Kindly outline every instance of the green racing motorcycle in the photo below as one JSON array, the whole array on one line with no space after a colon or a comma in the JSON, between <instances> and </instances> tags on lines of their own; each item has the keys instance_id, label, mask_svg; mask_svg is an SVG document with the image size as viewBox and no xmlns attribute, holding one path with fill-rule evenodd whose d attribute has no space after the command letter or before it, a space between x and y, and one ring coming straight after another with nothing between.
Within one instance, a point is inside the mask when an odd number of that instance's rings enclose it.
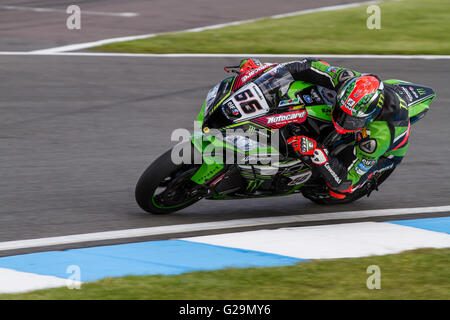
<instances>
[{"instance_id":1,"label":"green racing motorcycle","mask_svg":"<svg viewBox=\"0 0 450 320\"><path fill-rule=\"evenodd\" d=\"M167 214L187 207L202 199L219 200L283 196L298 193L318 204L349 203L369 194L390 175L393 169L375 173L365 184L345 199L331 198L324 181L306 161L302 161L286 143L287 138L294 135L305 135L321 143L334 155L338 156L340 152L356 141L354 135L339 135L334 129L331 117L331 109L336 97L335 91L310 83L294 80L282 64L263 64L259 67L239 73L238 67L225 67L226 71L236 73L221 81L209 91L197 119L197 125L201 129L190 136L189 140L169 150L154 161L142 174L136 185L135 196L138 205L145 211L155 214ZM400 80L391 79L383 82L394 86L400 97L407 102L411 124L415 123L425 115L435 94L431 88Z\"/></svg>"}]
</instances>

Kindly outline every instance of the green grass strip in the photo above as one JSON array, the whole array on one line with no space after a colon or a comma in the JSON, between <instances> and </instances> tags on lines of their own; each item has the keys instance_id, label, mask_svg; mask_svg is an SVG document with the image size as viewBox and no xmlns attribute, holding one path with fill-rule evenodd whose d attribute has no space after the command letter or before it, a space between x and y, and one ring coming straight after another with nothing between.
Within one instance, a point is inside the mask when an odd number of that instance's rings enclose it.
<instances>
[{"instance_id":1,"label":"green grass strip","mask_svg":"<svg viewBox=\"0 0 450 320\"><path fill-rule=\"evenodd\" d=\"M92 49L99 51L138 53L220 53L271 54L410 54L450 54L450 1L434 0L404 0L378 4L381 10L381 29L368 30L366 22L370 14L366 13L367 6L324 12L315 13L279 19L266 19L251 23L194 33L185 32L162 35L147 39L108 44Z\"/></svg>"},{"instance_id":2,"label":"green grass strip","mask_svg":"<svg viewBox=\"0 0 450 320\"><path fill-rule=\"evenodd\" d=\"M398 254L357 258L322 260L316 260L285 267L257 268L239 269L235 268L206 272L195 272L172 276L131 276L120 278L110 278L95 282L83 284L80 289L56 288L21 294L0 294L0 299L74 299L89 300L98 299L133 300L137 299L176 300L215 300L248 299L254 300L263 299L277 300L324 299L411 299L420 300L431 299L446 300L450 299L450 248L445 249L423 249L405 252ZM380 289L367 289L367 279L374 274L367 273L367 268L374 264L380 268Z\"/></svg>"}]
</instances>

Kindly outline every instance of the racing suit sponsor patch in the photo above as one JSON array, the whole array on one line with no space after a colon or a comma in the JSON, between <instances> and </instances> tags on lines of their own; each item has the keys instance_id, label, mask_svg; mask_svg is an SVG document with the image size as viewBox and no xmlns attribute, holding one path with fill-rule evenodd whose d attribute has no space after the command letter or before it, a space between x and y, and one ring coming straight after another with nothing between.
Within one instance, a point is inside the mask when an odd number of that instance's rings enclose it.
<instances>
[{"instance_id":1,"label":"racing suit sponsor patch","mask_svg":"<svg viewBox=\"0 0 450 320\"><path fill-rule=\"evenodd\" d=\"M359 143L359 148L364 152L369 154L374 153L377 147L377 143L375 139L368 139L370 140L366 140Z\"/></svg>"},{"instance_id":2,"label":"racing suit sponsor patch","mask_svg":"<svg viewBox=\"0 0 450 320\"><path fill-rule=\"evenodd\" d=\"M355 171L360 175L363 175L369 171L373 164L372 165L368 165L362 161L355 167Z\"/></svg>"},{"instance_id":3,"label":"racing suit sponsor patch","mask_svg":"<svg viewBox=\"0 0 450 320\"><path fill-rule=\"evenodd\" d=\"M338 78L339 83L340 82L344 82L346 80L355 76L355 73L353 71L349 70L343 70L345 71L341 72Z\"/></svg>"},{"instance_id":4,"label":"racing suit sponsor patch","mask_svg":"<svg viewBox=\"0 0 450 320\"><path fill-rule=\"evenodd\" d=\"M311 159L313 163L318 164L316 165L321 165L325 164L328 160L324 150L320 149L315 149L313 155Z\"/></svg>"},{"instance_id":5,"label":"racing suit sponsor patch","mask_svg":"<svg viewBox=\"0 0 450 320\"><path fill-rule=\"evenodd\" d=\"M333 66L329 66L326 70L326 71L331 72L336 72L338 68L338 67Z\"/></svg>"},{"instance_id":6,"label":"racing suit sponsor patch","mask_svg":"<svg viewBox=\"0 0 450 320\"><path fill-rule=\"evenodd\" d=\"M331 167L329 163L330 162L326 162L324 165L324 166L333 178L337 183L337 184L341 184L342 180Z\"/></svg>"}]
</instances>

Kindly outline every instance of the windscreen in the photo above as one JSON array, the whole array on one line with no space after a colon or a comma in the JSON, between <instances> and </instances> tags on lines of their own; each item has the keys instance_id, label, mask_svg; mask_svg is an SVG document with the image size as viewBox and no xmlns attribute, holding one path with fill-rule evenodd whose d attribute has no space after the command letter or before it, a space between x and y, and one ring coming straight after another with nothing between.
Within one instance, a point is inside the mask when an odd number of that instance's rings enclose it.
<instances>
[{"instance_id":1,"label":"windscreen","mask_svg":"<svg viewBox=\"0 0 450 320\"><path fill-rule=\"evenodd\" d=\"M277 106L279 101L285 96L287 95L289 87L294 80L291 74L283 65L280 65L267 72L253 82L260 88L266 99L271 107Z\"/></svg>"},{"instance_id":2,"label":"windscreen","mask_svg":"<svg viewBox=\"0 0 450 320\"><path fill-rule=\"evenodd\" d=\"M212 108L218 103L230 92L232 83L233 77L229 77L220 82L215 86L211 89L209 91L206 98L206 102L204 114L208 114L211 109Z\"/></svg>"}]
</instances>

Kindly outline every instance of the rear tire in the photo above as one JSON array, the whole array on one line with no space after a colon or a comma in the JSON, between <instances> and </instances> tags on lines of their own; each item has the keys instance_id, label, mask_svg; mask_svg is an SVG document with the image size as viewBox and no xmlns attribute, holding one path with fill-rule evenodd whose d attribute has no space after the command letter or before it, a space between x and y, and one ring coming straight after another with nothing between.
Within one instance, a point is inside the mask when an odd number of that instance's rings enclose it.
<instances>
[{"instance_id":1,"label":"rear tire","mask_svg":"<svg viewBox=\"0 0 450 320\"><path fill-rule=\"evenodd\" d=\"M199 167L199 165L189 164L174 164L171 158L172 150L169 150L154 161L143 173L137 183L135 190L135 198L138 205L145 211L154 214L168 214L180 210L189 206L200 200L202 196L191 192L198 185L190 179ZM164 189L163 191L158 193L158 189Z\"/></svg>"}]
</instances>

